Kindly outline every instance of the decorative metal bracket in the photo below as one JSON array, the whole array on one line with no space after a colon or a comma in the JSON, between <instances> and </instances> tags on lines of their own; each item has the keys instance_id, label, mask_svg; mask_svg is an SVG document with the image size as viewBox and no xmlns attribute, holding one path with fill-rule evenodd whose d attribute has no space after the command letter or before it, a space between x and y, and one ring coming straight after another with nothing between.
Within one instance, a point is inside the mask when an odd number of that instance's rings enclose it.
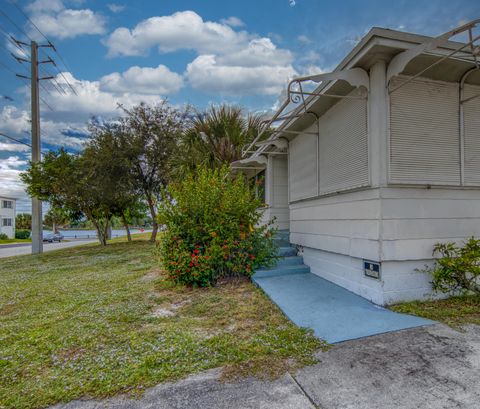
<instances>
[{"instance_id":1,"label":"decorative metal bracket","mask_svg":"<svg viewBox=\"0 0 480 409\"><path fill-rule=\"evenodd\" d=\"M469 41L460 46L422 70L410 78L389 91L391 93L424 73L441 62L452 57L461 52L472 57L476 65L480 66L478 58L480 54L480 47L474 43L480 39L480 36L474 36L472 31L476 26L480 24L480 19L476 19L443 34L429 41L402 52L394 57L390 62L387 69L387 84L389 84L392 78L402 73L410 61L414 58L424 53L430 52L447 43L452 37L468 31Z\"/></svg>"},{"instance_id":2,"label":"decorative metal bracket","mask_svg":"<svg viewBox=\"0 0 480 409\"><path fill-rule=\"evenodd\" d=\"M313 82L317 83L343 80L355 87L362 87L369 91L369 76L367 72L361 68L350 69L301 77L296 78L290 81L287 87L287 98L271 119L263 121L260 132L254 140L242 152L243 157L250 152L253 147L257 145L259 140L266 130L270 128L273 123L286 120L297 118L305 114L311 114L318 118L314 112L308 110L306 96L311 98L318 97L343 98L358 99L366 99L366 95L364 96L339 95L322 93L308 92L303 90L302 84L306 82ZM284 112L290 103L297 104L302 103L303 107L303 112L299 112L297 107L285 113ZM268 141L270 142L276 139L276 135L282 131L274 131ZM266 143L262 146L272 145L272 143Z\"/></svg>"},{"instance_id":3,"label":"decorative metal bracket","mask_svg":"<svg viewBox=\"0 0 480 409\"><path fill-rule=\"evenodd\" d=\"M287 149L288 147L288 140L284 138L279 138L275 139L258 142L254 145L259 146L274 146L278 149Z\"/></svg>"}]
</instances>

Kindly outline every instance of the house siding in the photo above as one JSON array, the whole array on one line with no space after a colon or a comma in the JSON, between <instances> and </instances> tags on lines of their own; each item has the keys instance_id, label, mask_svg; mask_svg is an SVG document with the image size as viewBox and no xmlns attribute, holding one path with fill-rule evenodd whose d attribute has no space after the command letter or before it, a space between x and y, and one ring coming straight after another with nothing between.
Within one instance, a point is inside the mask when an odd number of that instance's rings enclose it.
<instances>
[{"instance_id":1,"label":"house siding","mask_svg":"<svg viewBox=\"0 0 480 409\"><path fill-rule=\"evenodd\" d=\"M367 190L353 192L294 203L290 204L290 236L291 242L301 246L333 252L348 256L379 260L379 228L380 202L378 189L369 189Z\"/></svg>"},{"instance_id":2,"label":"house siding","mask_svg":"<svg viewBox=\"0 0 480 409\"><path fill-rule=\"evenodd\" d=\"M382 188L381 195L382 216L382 260L391 261L400 261L407 260L420 261L419 266L423 266L425 260L431 260L433 245L438 242L454 241L458 242L472 236L480 237L480 189L430 188Z\"/></svg>"}]
</instances>

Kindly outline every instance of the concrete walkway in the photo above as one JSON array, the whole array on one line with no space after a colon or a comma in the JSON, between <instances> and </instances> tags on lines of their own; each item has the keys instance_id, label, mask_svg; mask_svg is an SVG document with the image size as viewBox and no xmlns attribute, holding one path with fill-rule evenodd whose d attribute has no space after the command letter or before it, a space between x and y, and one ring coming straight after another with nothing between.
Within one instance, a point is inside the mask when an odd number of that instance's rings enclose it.
<instances>
[{"instance_id":1,"label":"concrete walkway","mask_svg":"<svg viewBox=\"0 0 480 409\"><path fill-rule=\"evenodd\" d=\"M136 399L120 396L103 400L79 400L51 407L57 409L190 409L319 409L430 409L443 408L479 409L480 398L480 326L471 326L461 333L442 325L405 330L337 344L326 352L318 352L319 363L273 381L262 381L250 378L234 383L223 383L218 380L220 370L215 370L191 377L179 382L161 384L146 391L143 397Z\"/></svg>"},{"instance_id":2,"label":"concrete walkway","mask_svg":"<svg viewBox=\"0 0 480 409\"><path fill-rule=\"evenodd\" d=\"M31 244L26 243L21 243L20 245L12 246L10 245L0 246L0 258L22 255L26 255L31 254ZM90 243L98 242L96 239L87 239L85 240L76 240L67 242L53 243L43 243L43 248L45 252L78 246Z\"/></svg>"},{"instance_id":3,"label":"concrete walkway","mask_svg":"<svg viewBox=\"0 0 480 409\"><path fill-rule=\"evenodd\" d=\"M316 336L325 340L330 343L334 343L420 326L430 325L435 322L421 318L404 314L400 314L378 306L359 296L341 287L311 273L272 274L267 271L261 271L254 275L253 279L293 322L301 327L312 328Z\"/></svg>"}]
</instances>

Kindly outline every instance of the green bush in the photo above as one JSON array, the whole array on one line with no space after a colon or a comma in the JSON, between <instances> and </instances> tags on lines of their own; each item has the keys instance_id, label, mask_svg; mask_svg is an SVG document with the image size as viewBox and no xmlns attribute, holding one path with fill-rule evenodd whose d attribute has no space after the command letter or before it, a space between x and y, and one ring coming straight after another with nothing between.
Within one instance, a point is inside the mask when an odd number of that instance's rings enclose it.
<instances>
[{"instance_id":1,"label":"green bush","mask_svg":"<svg viewBox=\"0 0 480 409\"><path fill-rule=\"evenodd\" d=\"M30 238L30 230L24 229L16 229L15 232L15 238L18 239L26 239Z\"/></svg>"},{"instance_id":2,"label":"green bush","mask_svg":"<svg viewBox=\"0 0 480 409\"><path fill-rule=\"evenodd\" d=\"M218 279L229 277L251 276L256 268L270 263L275 257L276 250L273 240L274 229L269 225L258 226L261 215L261 202L256 199L252 189L247 180L240 176L232 179L227 166L216 170L198 169L195 175L188 176L181 181L170 185L166 194L171 200L166 200L159 206L158 222L166 227L158 245L159 253L164 267L172 279L183 284L198 286L207 286L214 285Z\"/></svg>"},{"instance_id":3,"label":"green bush","mask_svg":"<svg viewBox=\"0 0 480 409\"><path fill-rule=\"evenodd\" d=\"M480 241L472 237L460 247L454 243L437 243L434 248L433 255L441 255L436 260L433 268L426 267L423 271L429 272L432 276L432 286L434 290L445 293L454 292L463 292L480 294Z\"/></svg>"},{"instance_id":4,"label":"green bush","mask_svg":"<svg viewBox=\"0 0 480 409\"><path fill-rule=\"evenodd\" d=\"M4 233L0 233L0 240L7 240L8 238L8 236Z\"/></svg>"}]
</instances>

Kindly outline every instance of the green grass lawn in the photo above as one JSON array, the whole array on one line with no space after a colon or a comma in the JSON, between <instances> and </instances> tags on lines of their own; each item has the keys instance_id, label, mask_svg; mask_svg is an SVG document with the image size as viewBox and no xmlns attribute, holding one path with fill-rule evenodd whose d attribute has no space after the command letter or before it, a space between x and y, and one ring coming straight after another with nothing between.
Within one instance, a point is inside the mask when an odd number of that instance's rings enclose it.
<instances>
[{"instance_id":1,"label":"green grass lawn","mask_svg":"<svg viewBox=\"0 0 480 409\"><path fill-rule=\"evenodd\" d=\"M296 327L249 281L230 282L211 289L189 289L175 286L165 279L156 259L152 255L153 245L142 239L129 243L116 240L104 248L94 244L47 253L40 256L24 256L2 259L0 263L0 408L36 408L80 397L101 397L119 393L139 393L146 387L214 367L225 366L225 378L251 374L261 376L275 376L298 366L314 362L313 353L324 345L310 333Z\"/></svg>"},{"instance_id":2,"label":"green grass lawn","mask_svg":"<svg viewBox=\"0 0 480 409\"><path fill-rule=\"evenodd\" d=\"M31 242L31 239L29 238L27 239L0 239L0 246L3 244L22 243L26 243Z\"/></svg>"},{"instance_id":3,"label":"green grass lawn","mask_svg":"<svg viewBox=\"0 0 480 409\"><path fill-rule=\"evenodd\" d=\"M480 325L480 296L470 295L471 296L452 297L444 300L426 301L425 302L417 301L394 305L389 308L398 312L416 315L444 323L453 327L459 327L466 324L473 324Z\"/></svg>"}]
</instances>

